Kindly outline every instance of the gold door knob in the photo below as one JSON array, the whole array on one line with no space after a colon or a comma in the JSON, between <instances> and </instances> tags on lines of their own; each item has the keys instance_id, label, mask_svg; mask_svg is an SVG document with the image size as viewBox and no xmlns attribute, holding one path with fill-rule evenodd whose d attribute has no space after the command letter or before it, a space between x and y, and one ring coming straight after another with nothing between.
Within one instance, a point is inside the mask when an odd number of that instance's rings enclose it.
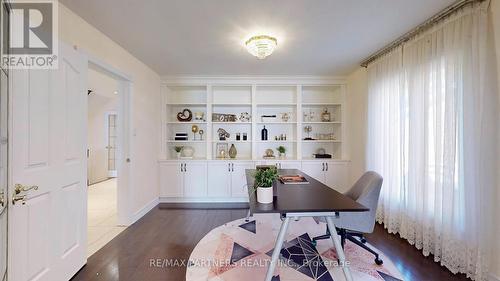
<instances>
[{"instance_id":1,"label":"gold door knob","mask_svg":"<svg viewBox=\"0 0 500 281\"><path fill-rule=\"evenodd\" d=\"M38 188L39 187L34 185L32 186L24 186L20 184L15 184L15 194L18 194L22 192L26 192L32 190L37 190Z\"/></svg>"},{"instance_id":2,"label":"gold door knob","mask_svg":"<svg viewBox=\"0 0 500 281\"><path fill-rule=\"evenodd\" d=\"M25 203L26 198L26 194L21 194L19 193L26 192L27 192L31 190L37 190L38 188L39 187L34 185L32 186L24 186L20 184L15 184L15 188L14 190L15 194L13 196L12 203L14 206L17 201L22 201L23 206L26 202Z\"/></svg>"}]
</instances>

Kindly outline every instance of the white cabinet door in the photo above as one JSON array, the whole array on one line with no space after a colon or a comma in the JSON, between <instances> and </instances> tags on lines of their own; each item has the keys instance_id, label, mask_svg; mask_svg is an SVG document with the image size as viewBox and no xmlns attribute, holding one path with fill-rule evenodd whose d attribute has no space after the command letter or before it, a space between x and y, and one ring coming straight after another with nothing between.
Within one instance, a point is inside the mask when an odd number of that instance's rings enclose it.
<instances>
[{"instance_id":1,"label":"white cabinet door","mask_svg":"<svg viewBox=\"0 0 500 281\"><path fill-rule=\"evenodd\" d=\"M348 190L351 186L348 186L349 172L349 164L344 162L326 162L326 173L325 171L326 179L326 185L340 192L344 192Z\"/></svg>"},{"instance_id":2,"label":"white cabinet door","mask_svg":"<svg viewBox=\"0 0 500 281\"><path fill-rule=\"evenodd\" d=\"M225 161L223 162L210 163L208 166L208 197L215 197L219 198L224 197L231 197L231 163Z\"/></svg>"},{"instance_id":3,"label":"white cabinet door","mask_svg":"<svg viewBox=\"0 0 500 281\"><path fill-rule=\"evenodd\" d=\"M184 170L184 197L207 197L207 166L206 162L196 162L192 161L194 162L189 162L185 163Z\"/></svg>"},{"instance_id":4,"label":"white cabinet door","mask_svg":"<svg viewBox=\"0 0 500 281\"><path fill-rule=\"evenodd\" d=\"M160 197L183 197L184 173L180 170L184 169L182 167L183 163L177 162L170 163L160 163Z\"/></svg>"},{"instance_id":5,"label":"white cabinet door","mask_svg":"<svg viewBox=\"0 0 500 281\"><path fill-rule=\"evenodd\" d=\"M306 173L306 174L323 183L325 183L326 179L325 178L325 171L324 171L326 168L324 162L319 162L313 161L315 162L310 161L312 162L302 162L302 168L301 170Z\"/></svg>"},{"instance_id":6,"label":"white cabinet door","mask_svg":"<svg viewBox=\"0 0 500 281\"><path fill-rule=\"evenodd\" d=\"M231 167L231 193L232 197L248 197L246 174L246 169L254 169L255 167L254 162L232 162Z\"/></svg>"},{"instance_id":7,"label":"white cabinet door","mask_svg":"<svg viewBox=\"0 0 500 281\"><path fill-rule=\"evenodd\" d=\"M297 161L282 161L280 162L279 163L279 168L284 169L299 169L299 171L302 167L301 162Z\"/></svg>"}]
</instances>

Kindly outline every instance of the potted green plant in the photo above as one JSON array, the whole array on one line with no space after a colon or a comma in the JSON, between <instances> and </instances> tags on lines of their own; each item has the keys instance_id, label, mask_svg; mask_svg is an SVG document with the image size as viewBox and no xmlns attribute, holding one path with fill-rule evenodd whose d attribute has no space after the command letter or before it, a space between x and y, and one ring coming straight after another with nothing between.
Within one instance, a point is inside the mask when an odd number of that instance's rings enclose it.
<instances>
[{"instance_id":1,"label":"potted green plant","mask_svg":"<svg viewBox=\"0 0 500 281\"><path fill-rule=\"evenodd\" d=\"M267 169L258 169L254 176L254 187L257 191L257 200L259 203L266 204L273 202L273 184L278 177L278 173L277 168L271 167Z\"/></svg>"},{"instance_id":2,"label":"potted green plant","mask_svg":"<svg viewBox=\"0 0 500 281\"><path fill-rule=\"evenodd\" d=\"M279 146L277 149L277 150L279 153L279 157L281 158L285 158L286 156L286 148L283 146Z\"/></svg>"},{"instance_id":3,"label":"potted green plant","mask_svg":"<svg viewBox=\"0 0 500 281\"><path fill-rule=\"evenodd\" d=\"M178 160L181 156L181 152L183 148L183 146L175 146L174 149L176 153Z\"/></svg>"}]
</instances>

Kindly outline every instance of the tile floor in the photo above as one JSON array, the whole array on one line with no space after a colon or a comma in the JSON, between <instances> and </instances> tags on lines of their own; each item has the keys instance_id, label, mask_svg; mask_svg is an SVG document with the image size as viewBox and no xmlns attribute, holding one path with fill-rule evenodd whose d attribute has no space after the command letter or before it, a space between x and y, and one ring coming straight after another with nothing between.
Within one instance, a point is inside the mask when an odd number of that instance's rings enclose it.
<instances>
[{"instance_id":1,"label":"tile floor","mask_svg":"<svg viewBox=\"0 0 500 281\"><path fill-rule=\"evenodd\" d=\"M89 186L88 189L88 239L87 256L89 257L105 245L127 227L117 226L117 194L116 196L117 182L115 178Z\"/></svg>"}]
</instances>

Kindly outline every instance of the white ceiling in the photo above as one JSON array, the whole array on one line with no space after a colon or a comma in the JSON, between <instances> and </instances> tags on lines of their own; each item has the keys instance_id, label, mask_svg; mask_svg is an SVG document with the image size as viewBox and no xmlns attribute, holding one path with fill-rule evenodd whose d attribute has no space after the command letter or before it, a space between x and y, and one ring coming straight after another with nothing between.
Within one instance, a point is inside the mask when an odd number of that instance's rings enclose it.
<instances>
[{"instance_id":1,"label":"white ceiling","mask_svg":"<svg viewBox=\"0 0 500 281\"><path fill-rule=\"evenodd\" d=\"M336 76L348 74L356 68L363 59L454 2L453 0L259 0L65 0L59 0L64 4L129 51L161 75L331 75ZM278 50L265 60L258 60L246 52L241 43L251 34L265 32L278 38Z\"/></svg>"}]
</instances>

